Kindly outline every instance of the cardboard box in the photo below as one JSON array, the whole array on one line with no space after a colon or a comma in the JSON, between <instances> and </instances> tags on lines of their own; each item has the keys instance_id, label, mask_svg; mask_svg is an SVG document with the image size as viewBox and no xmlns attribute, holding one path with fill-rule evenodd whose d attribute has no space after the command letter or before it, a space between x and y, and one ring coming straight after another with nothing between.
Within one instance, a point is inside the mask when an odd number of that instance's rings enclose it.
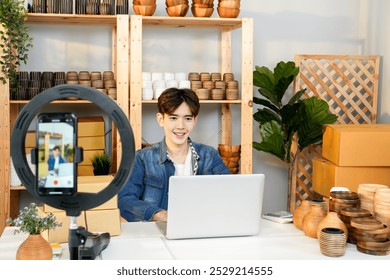
<instances>
[{"instance_id":1,"label":"cardboard box","mask_svg":"<svg viewBox=\"0 0 390 280\"><path fill-rule=\"evenodd\" d=\"M83 148L85 150L98 150L105 149L105 141L104 136L89 136L87 137L78 137L78 146Z\"/></svg>"},{"instance_id":2,"label":"cardboard box","mask_svg":"<svg viewBox=\"0 0 390 280\"><path fill-rule=\"evenodd\" d=\"M351 124L348 125L338 124L326 125L324 129L322 148L322 156L326 159L339 166L390 166L390 124L361 124L357 125Z\"/></svg>"},{"instance_id":3,"label":"cardboard box","mask_svg":"<svg viewBox=\"0 0 390 280\"><path fill-rule=\"evenodd\" d=\"M92 136L104 136L105 134L105 128L104 121L103 117L82 117L78 118L78 135L79 137Z\"/></svg>"},{"instance_id":4,"label":"cardboard box","mask_svg":"<svg viewBox=\"0 0 390 280\"><path fill-rule=\"evenodd\" d=\"M389 185L390 187L390 167L356 167L354 166L350 167L338 166L324 159L314 159L313 162L312 186L313 190L322 195L329 197L331 188L336 186L341 187L346 187L351 191L357 192L359 184L366 183L371 183Z\"/></svg>"},{"instance_id":5,"label":"cardboard box","mask_svg":"<svg viewBox=\"0 0 390 280\"><path fill-rule=\"evenodd\" d=\"M111 174L106 176L88 176L78 177L78 191L88 193L96 193L107 187L110 182L112 181L113 177ZM96 210L117 209L118 207L118 199L116 194L114 197L102 204L90 210ZM64 211L63 210L52 207L44 203L43 211L47 213L51 212L55 213Z\"/></svg>"},{"instance_id":6,"label":"cardboard box","mask_svg":"<svg viewBox=\"0 0 390 280\"><path fill-rule=\"evenodd\" d=\"M57 228L54 230L47 230L43 232L42 231L42 236L50 243L64 243L68 242L69 237L70 217L66 215L65 211L61 211L59 212L53 212L57 220L57 222L62 223L62 226ZM77 222L78 226L82 226L84 227L86 226L85 221L85 214L83 211L79 217L77 217ZM38 209L38 214L42 216L46 216L48 212L44 212L42 209Z\"/></svg>"},{"instance_id":7,"label":"cardboard box","mask_svg":"<svg viewBox=\"0 0 390 280\"><path fill-rule=\"evenodd\" d=\"M100 149L98 150L83 150L83 161L78 164L78 166L91 166L92 168L92 159L95 154L101 154L105 153L105 151L104 149Z\"/></svg>"},{"instance_id":8,"label":"cardboard box","mask_svg":"<svg viewBox=\"0 0 390 280\"><path fill-rule=\"evenodd\" d=\"M85 213L88 227L88 231L100 233L101 232L109 232L111 236L115 236L120 235L121 229L121 220L120 213L119 209L113 209L109 210L94 210L86 211Z\"/></svg>"},{"instance_id":9,"label":"cardboard box","mask_svg":"<svg viewBox=\"0 0 390 280\"><path fill-rule=\"evenodd\" d=\"M78 176L92 176L94 175L93 170L93 166L91 165L87 166L89 165L78 165L77 169L78 173Z\"/></svg>"}]
</instances>

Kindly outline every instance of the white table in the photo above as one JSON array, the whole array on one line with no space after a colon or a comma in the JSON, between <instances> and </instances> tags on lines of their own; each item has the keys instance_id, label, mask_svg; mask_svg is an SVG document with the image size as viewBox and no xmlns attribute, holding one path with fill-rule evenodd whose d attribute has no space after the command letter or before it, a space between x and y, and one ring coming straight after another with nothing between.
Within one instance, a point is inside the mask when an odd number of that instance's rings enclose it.
<instances>
[{"instance_id":1,"label":"white table","mask_svg":"<svg viewBox=\"0 0 390 280\"><path fill-rule=\"evenodd\" d=\"M318 240L305 236L303 232L296 229L293 224L280 224L266 220L262 220L260 233L256 236L244 237L214 238L175 240L167 240L160 232L155 223L122 223L121 235L112 237L109 245L102 253L102 260L170 260L174 259L187 260L309 260L328 260L335 259L326 256L321 253ZM23 234L13 235L13 228L7 227L0 239L0 259L7 260L15 259L16 251L21 242L27 237ZM390 255L384 256L377 256L360 253L353 244L347 244L346 254L336 259L344 260L390 260ZM64 242L62 259L69 259L68 245Z\"/></svg>"}]
</instances>

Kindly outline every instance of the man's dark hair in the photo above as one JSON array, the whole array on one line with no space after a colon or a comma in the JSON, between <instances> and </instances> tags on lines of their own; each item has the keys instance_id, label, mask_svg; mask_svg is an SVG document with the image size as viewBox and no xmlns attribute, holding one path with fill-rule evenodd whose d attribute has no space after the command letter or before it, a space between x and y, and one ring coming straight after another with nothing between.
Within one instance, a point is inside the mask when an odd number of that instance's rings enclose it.
<instances>
[{"instance_id":1,"label":"man's dark hair","mask_svg":"<svg viewBox=\"0 0 390 280\"><path fill-rule=\"evenodd\" d=\"M54 146L52 150L56 150L61 151L61 150L60 146L56 145L57 146Z\"/></svg>"},{"instance_id":2,"label":"man's dark hair","mask_svg":"<svg viewBox=\"0 0 390 280\"><path fill-rule=\"evenodd\" d=\"M185 89L172 88L168 88L162 93L158 99L158 112L162 114L166 114L171 115L183 102L187 103L190 109L193 116L195 117L198 115L200 107L199 98L193 90L185 88Z\"/></svg>"}]
</instances>

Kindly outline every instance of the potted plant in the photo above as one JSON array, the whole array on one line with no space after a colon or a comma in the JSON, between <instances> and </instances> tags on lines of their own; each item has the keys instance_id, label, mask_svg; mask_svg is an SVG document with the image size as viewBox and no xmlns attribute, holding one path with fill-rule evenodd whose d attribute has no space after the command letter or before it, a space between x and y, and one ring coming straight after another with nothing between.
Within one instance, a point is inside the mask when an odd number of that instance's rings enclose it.
<instances>
[{"instance_id":1,"label":"potted plant","mask_svg":"<svg viewBox=\"0 0 390 280\"><path fill-rule=\"evenodd\" d=\"M92 158L91 163L92 161L94 175L108 175L110 171L110 169L112 165L112 160L110 156L109 156L104 153L98 153L100 154L95 154Z\"/></svg>"},{"instance_id":2,"label":"potted plant","mask_svg":"<svg viewBox=\"0 0 390 280\"><path fill-rule=\"evenodd\" d=\"M297 157L298 153L310 145L322 143L323 125L333 123L337 120L337 116L329 112L329 107L326 101L316 97L302 98L306 88L297 92L288 100L285 95L291 84L299 73L299 69L292 60L287 62L281 61L276 66L273 71L266 67L262 67L256 66L253 75L253 82L254 86L258 87L258 92L263 98L254 97L254 103L262 106L253 115L254 120L259 124L260 136L260 142L253 141L253 148L257 150L269 153L274 155L283 161L288 165L289 175L288 208L289 208L291 184L294 165Z\"/></svg>"},{"instance_id":3,"label":"potted plant","mask_svg":"<svg viewBox=\"0 0 390 280\"><path fill-rule=\"evenodd\" d=\"M17 75L18 68L21 62L26 63L28 59L28 52L32 46L32 39L27 32L28 28L25 25L27 11L24 5L25 0L0 0L0 20L1 24L0 31L0 46L2 50L0 63L3 75L0 75L0 80L4 85L9 79L10 90L11 96L16 96L19 86Z\"/></svg>"},{"instance_id":4,"label":"potted plant","mask_svg":"<svg viewBox=\"0 0 390 280\"><path fill-rule=\"evenodd\" d=\"M15 233L23 232L28 234L27 238L19 247L16 255L16 259L52 259L52 249L50 243L42 237L41 233L46 230L53 229L62 226L62 223L58 223L53 213L49 213L42 217L38 212L38 208L35 203L31 203L29 207L26 207L19 212L19 216L15 219L8 218L6 221L9 225L17 227Z\"/></svg>"}]
</instances>

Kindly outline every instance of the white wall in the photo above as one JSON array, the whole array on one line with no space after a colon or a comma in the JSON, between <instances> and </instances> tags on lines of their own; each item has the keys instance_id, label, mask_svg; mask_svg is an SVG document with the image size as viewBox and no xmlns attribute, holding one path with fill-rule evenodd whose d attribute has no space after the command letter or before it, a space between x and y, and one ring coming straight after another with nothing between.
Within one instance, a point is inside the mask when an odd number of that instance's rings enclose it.
<instances>
[{"instance_id":1,"label":"white wall","mask_svg":"<svg viewBox=\"0 0 390 280\"><path fill-rule=\"evenodd\" d=\"M390 40L390 34L386 28L390 23L387 15L390 10L390 2L385 0L267 0L242 0L240 17L254 17L254 65L273 67L280 60L293 60L294 54L323 54L382 55L382 61L378 110L378 121L383 123L390 121L390 98L384 94L388 91L385 81L389 80L390 72L387 65L390 64L388 44ZM32 70L49 70L53 71L64 70L94 70L103 71L111 68L110 39L109 29L105 27L52 27L31 26L31 33L35 39L35 47L30 53L29 64L21 69ZM183 72L198 71L219 71L219 41L215 32L203 29L185 30L178 29L173 32L162 29L148 29L144 34L144 55L143 59L144 71ZM286 209L287 173L286 166L276 158L264 153L254 150L253 163L253 173L266 173L266 184L264 212ZM205 142L214 146L218 145L219 124L214 121L216 118L206 105L201 112L201 120L194 136L195 140ZM145 108L144 138L149 142L159 141L162 133L158 134L154 118L155 108L148 104ZM233 61L233 71L238 79L240 78L240 56L238 51ZM166 16L164 0L157 0L158 8L155 15ZM234 33L233 51L240 48L238 33ZM254 124L253 138L259 141L257 128ZM238 116L232 119L239 119L239 112L233 112ZM238 137L234 136L233 141L237 143ZM212 17L218 17L216 10ZM238 121L233 127L239 126ZM255 88L254 95L258 94ZM190 11L187 16L192 16Z\"/></svg>"}]
</instances>

